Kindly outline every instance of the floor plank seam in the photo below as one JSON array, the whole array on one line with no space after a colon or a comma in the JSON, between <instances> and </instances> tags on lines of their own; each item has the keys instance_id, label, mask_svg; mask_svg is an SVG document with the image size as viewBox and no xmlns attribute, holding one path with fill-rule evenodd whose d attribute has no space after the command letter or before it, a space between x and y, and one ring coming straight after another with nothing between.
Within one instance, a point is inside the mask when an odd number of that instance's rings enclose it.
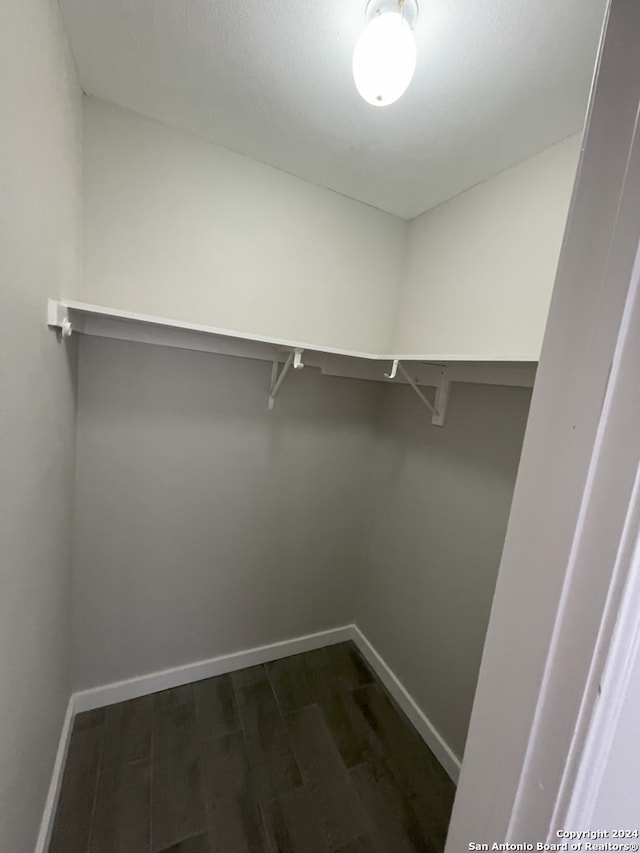
<instances>
[{"instance_id":1,"label":"floor plank seam","mask_svg":"<svg viewBox=\"0 0 640 853\"><path fill-rule=\"evenodd\" d=\"M100 753L95 778L93 798L93 802L91 810L91 815L89 823L89 831L87 841L87 850L89 851L91 847L92 837L94 830L95 814L99 787L99 783L104 753L104 740L106 732L106 717L103 725L103 729L100 748Z\"/></svg>"},{"instance_id":2,"label":"floor plank seam","mask_svg":"<svg viewBox=\"0 0 640 853\"><path fill-rule=\"evenodd\" d=\"M205 767L202 749L200 749L198 760L202 782L203 796L205 809L206 825L206 832L208 845L212 850L212 835L211 831L212 827L212 816L207 787L207 781L205 773ZM203 833L195 833L176 843L181 843L191 838L196 837Z\"/></svg>"},{"instance_id":3,"label":"floor plank seam","mask_svg":"<svg viewBox=\"0 0 640 853\"><path fill-rule=\"evenodd\" d=\"M272 846L269 840L268 828L265 814L258 797L258 793L255 787L254 771L251 765L249 746L245 723L240 708L239 686L231 676L232 691L234 695L240 728L243 734L243 742L249 764L251 775L251 784L258 806L265 842L270 849L264 853L271 853Z\"/></svg>"}]
</instances>

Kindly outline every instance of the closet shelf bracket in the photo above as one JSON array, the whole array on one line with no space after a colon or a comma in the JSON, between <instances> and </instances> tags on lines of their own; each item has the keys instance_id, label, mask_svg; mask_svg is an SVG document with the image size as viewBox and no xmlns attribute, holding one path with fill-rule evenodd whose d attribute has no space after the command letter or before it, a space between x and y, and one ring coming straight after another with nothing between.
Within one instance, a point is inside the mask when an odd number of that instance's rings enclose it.
<instances>
[{"instance_id":1,"label":"closet shelf bracket","mask_svg":"<svg viewBox=\"0 0 640 853\"><path fill-rule=\"evenodd\" d=\"M275 405L276 398L287 375L292 365L296 369L303 369L305 364L301 361L304 350L296 348L294 351L290 352L281 370L279 372L279 361L274 361L272 365L271 385L268 402L268 406L269 410L273 410Z\"/></svg>"},{"instance_id":2,"label":"closet shelf bracket","mask_svg":"<svg viewBox=\"0 0 640 853\"><path fill-rule=\"evenodd\" d=\"M67 338L71 336L73 329L72 324L69 318L68 309L63 303L49 299L47 305L47 324L60 330L60 334L62 338Z\"/></svg>"},{"instance_id":3,"label":"closet shelf bracket","mask_svg":"<svg viewBox=\"0 0 640 853\"><path fill-rule=\"evenodd\" d=\"M435 396L435 409L432 420L432 424L438 426L444 426L448 402L450 386L450 382L447 376L447 368L442 368L440 374Z\"/></svg>"},{"instance_id":4,"label":"closet shelf bracket","mask_svg":"<svg viewBox=\"0 0 640 853\"><path fill-rule=\"evenodd\" d=\"M385 378L392 380L396 377L399 364L399 359L394 359L392 363L392 367L390 373L384 373Z\"/></svg>"},{"instance_id":5,"label":"closet shelf bracket","mask_svg":"<svg viewBox=\"0 0 640 853\"><path fill-rule=\"evenodd\" d=\"M388 379L392 379L396 377L398 370L406 381L416 393L422 402L429 410L432 414L432 424L436 426L444 426L448 401L450 383L447 377L447 367L441 368L433 404L429 401L415 380L398 359L394 359L390 373L383 375Z\"/></svg>"}]
</instances>

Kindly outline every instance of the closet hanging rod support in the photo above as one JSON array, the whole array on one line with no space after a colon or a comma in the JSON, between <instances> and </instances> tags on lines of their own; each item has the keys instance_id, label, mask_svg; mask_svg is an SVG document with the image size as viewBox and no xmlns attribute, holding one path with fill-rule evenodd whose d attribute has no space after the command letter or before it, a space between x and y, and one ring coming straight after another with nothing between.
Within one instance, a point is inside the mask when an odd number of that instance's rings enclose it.
<instances>
[{"instance_id":1,"label":"closet hanging rod support","mask_svg":"<svg viewBox=\"0 0 640 853\"><path fill-rule=\"evenodd\" d=\"M431 403L420 388L414 378L397 359L394 358L390 374L385 373L384 376L389 379L394 379L398 370L420 399L432 414L432 424L436 426L444 426L450 384L447 375L447 370L445 366L441 369L435 395L434 404Z\"/></svg>"},{"instance_id":2,"label":"closet hanging rod support","mask_svg":"<svg viewBox=\"0 0 640 853\"><path fill-rule=\"evenodd\" d=\"M73 327L68 315L68 308L64 305L57 301L49 299L47 305L47 324L60 330L60 334L62 338L67 338L72 335Z\"/></svg>"},{"instance_id":3,"label":"closet hanging rod support","mask_svg":"<svg viewBox=\"0 0 640 853\"><path fill-rule=\"evenodd\" d=\"M439 382L436 388L435 401L435 412L433 413L432 424L438 426L444 426L445 418L447 409L450 386L450 382L447 376L447 368L443 367L440 372Z\"/></svg>"},{"instance_id":4,"label":"closet hanging rod support","mask_svg":"<svg viewBox=\"0 0 640 853\"><path fill-rule=\"evenodd\" d=\"M292 365L296 369L303 369L304 367L302 360L303 349L296 349L289 353L282 370L278 371L279 366L279 362L274 361L272 365L271 384L268 405L269 410L273 410L275 405L275 400L288 373Z\"/></svg>"},{"instance_id":5,"label":"closet hanging rod support","mask_svg":"<svg viewBox=\"0 0 640 853\"><path fill-rule=\"evenodd\" d=\"M398 363L398 369L409 384L413 389L424 404L432 413L434 416L436 413L435 407L431 404L417 384L413 377L409 373L399 361Z\"/></svg>"},{"instance_id":6,"label":"closet hanging rod support","mask_svg":"<svg viewBox=\"0 0 640 853\"><path fill-rule=\"evenodd\" d=\"M385 378L390 379L395 379L397 373L399 362L398 358L392 361L392 367L390 373L384 373Z\"/></svg>"}]
</instances>

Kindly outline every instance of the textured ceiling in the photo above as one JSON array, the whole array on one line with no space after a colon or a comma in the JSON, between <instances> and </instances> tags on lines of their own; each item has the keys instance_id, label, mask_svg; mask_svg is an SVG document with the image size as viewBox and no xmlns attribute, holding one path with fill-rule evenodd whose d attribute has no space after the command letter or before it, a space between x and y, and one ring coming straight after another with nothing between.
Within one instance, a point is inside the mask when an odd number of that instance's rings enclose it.
<instances>
[{"instance_id":1,"label":"textured ceiling","mask_svg":"<svg viewBox=\"0 0 640 853\"><path fill-rule=\"evenodd\" d=\"M398 215L412 217L579 130L583 122L606 0L420 0L421 11L417 26L418 66L411 88L396 104L383 108L370 107L357 95L350 70L354 43L364 23L365 0L60 0L83 88L93 94Z\"/></svg>"}]
</instances>

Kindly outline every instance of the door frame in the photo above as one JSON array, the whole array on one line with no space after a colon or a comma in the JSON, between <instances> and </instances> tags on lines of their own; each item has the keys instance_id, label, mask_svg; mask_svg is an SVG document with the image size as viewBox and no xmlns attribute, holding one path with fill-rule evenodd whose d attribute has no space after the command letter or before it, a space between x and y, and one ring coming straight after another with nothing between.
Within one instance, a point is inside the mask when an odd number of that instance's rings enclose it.
<instances>
[{"instance_id":1,"label":"door frame","mask_svg":"<svg viewBox=\"0 0 640 853\"><path fill-rule=\"evenodd\" d=\"M576 820L585 831L597 794L608 747L602 733L615 719L634 660L619 637L638 637L640 616L630 602L640 589L637 544L640 532L638 465L640 457L640 136L637 125L640 100L640 4L635 0L610 0L600 45L581 152L536 381L446 849L446 853L472 849L471 844L557 842L556 832Z\"/></svg>"}]
</instances>

